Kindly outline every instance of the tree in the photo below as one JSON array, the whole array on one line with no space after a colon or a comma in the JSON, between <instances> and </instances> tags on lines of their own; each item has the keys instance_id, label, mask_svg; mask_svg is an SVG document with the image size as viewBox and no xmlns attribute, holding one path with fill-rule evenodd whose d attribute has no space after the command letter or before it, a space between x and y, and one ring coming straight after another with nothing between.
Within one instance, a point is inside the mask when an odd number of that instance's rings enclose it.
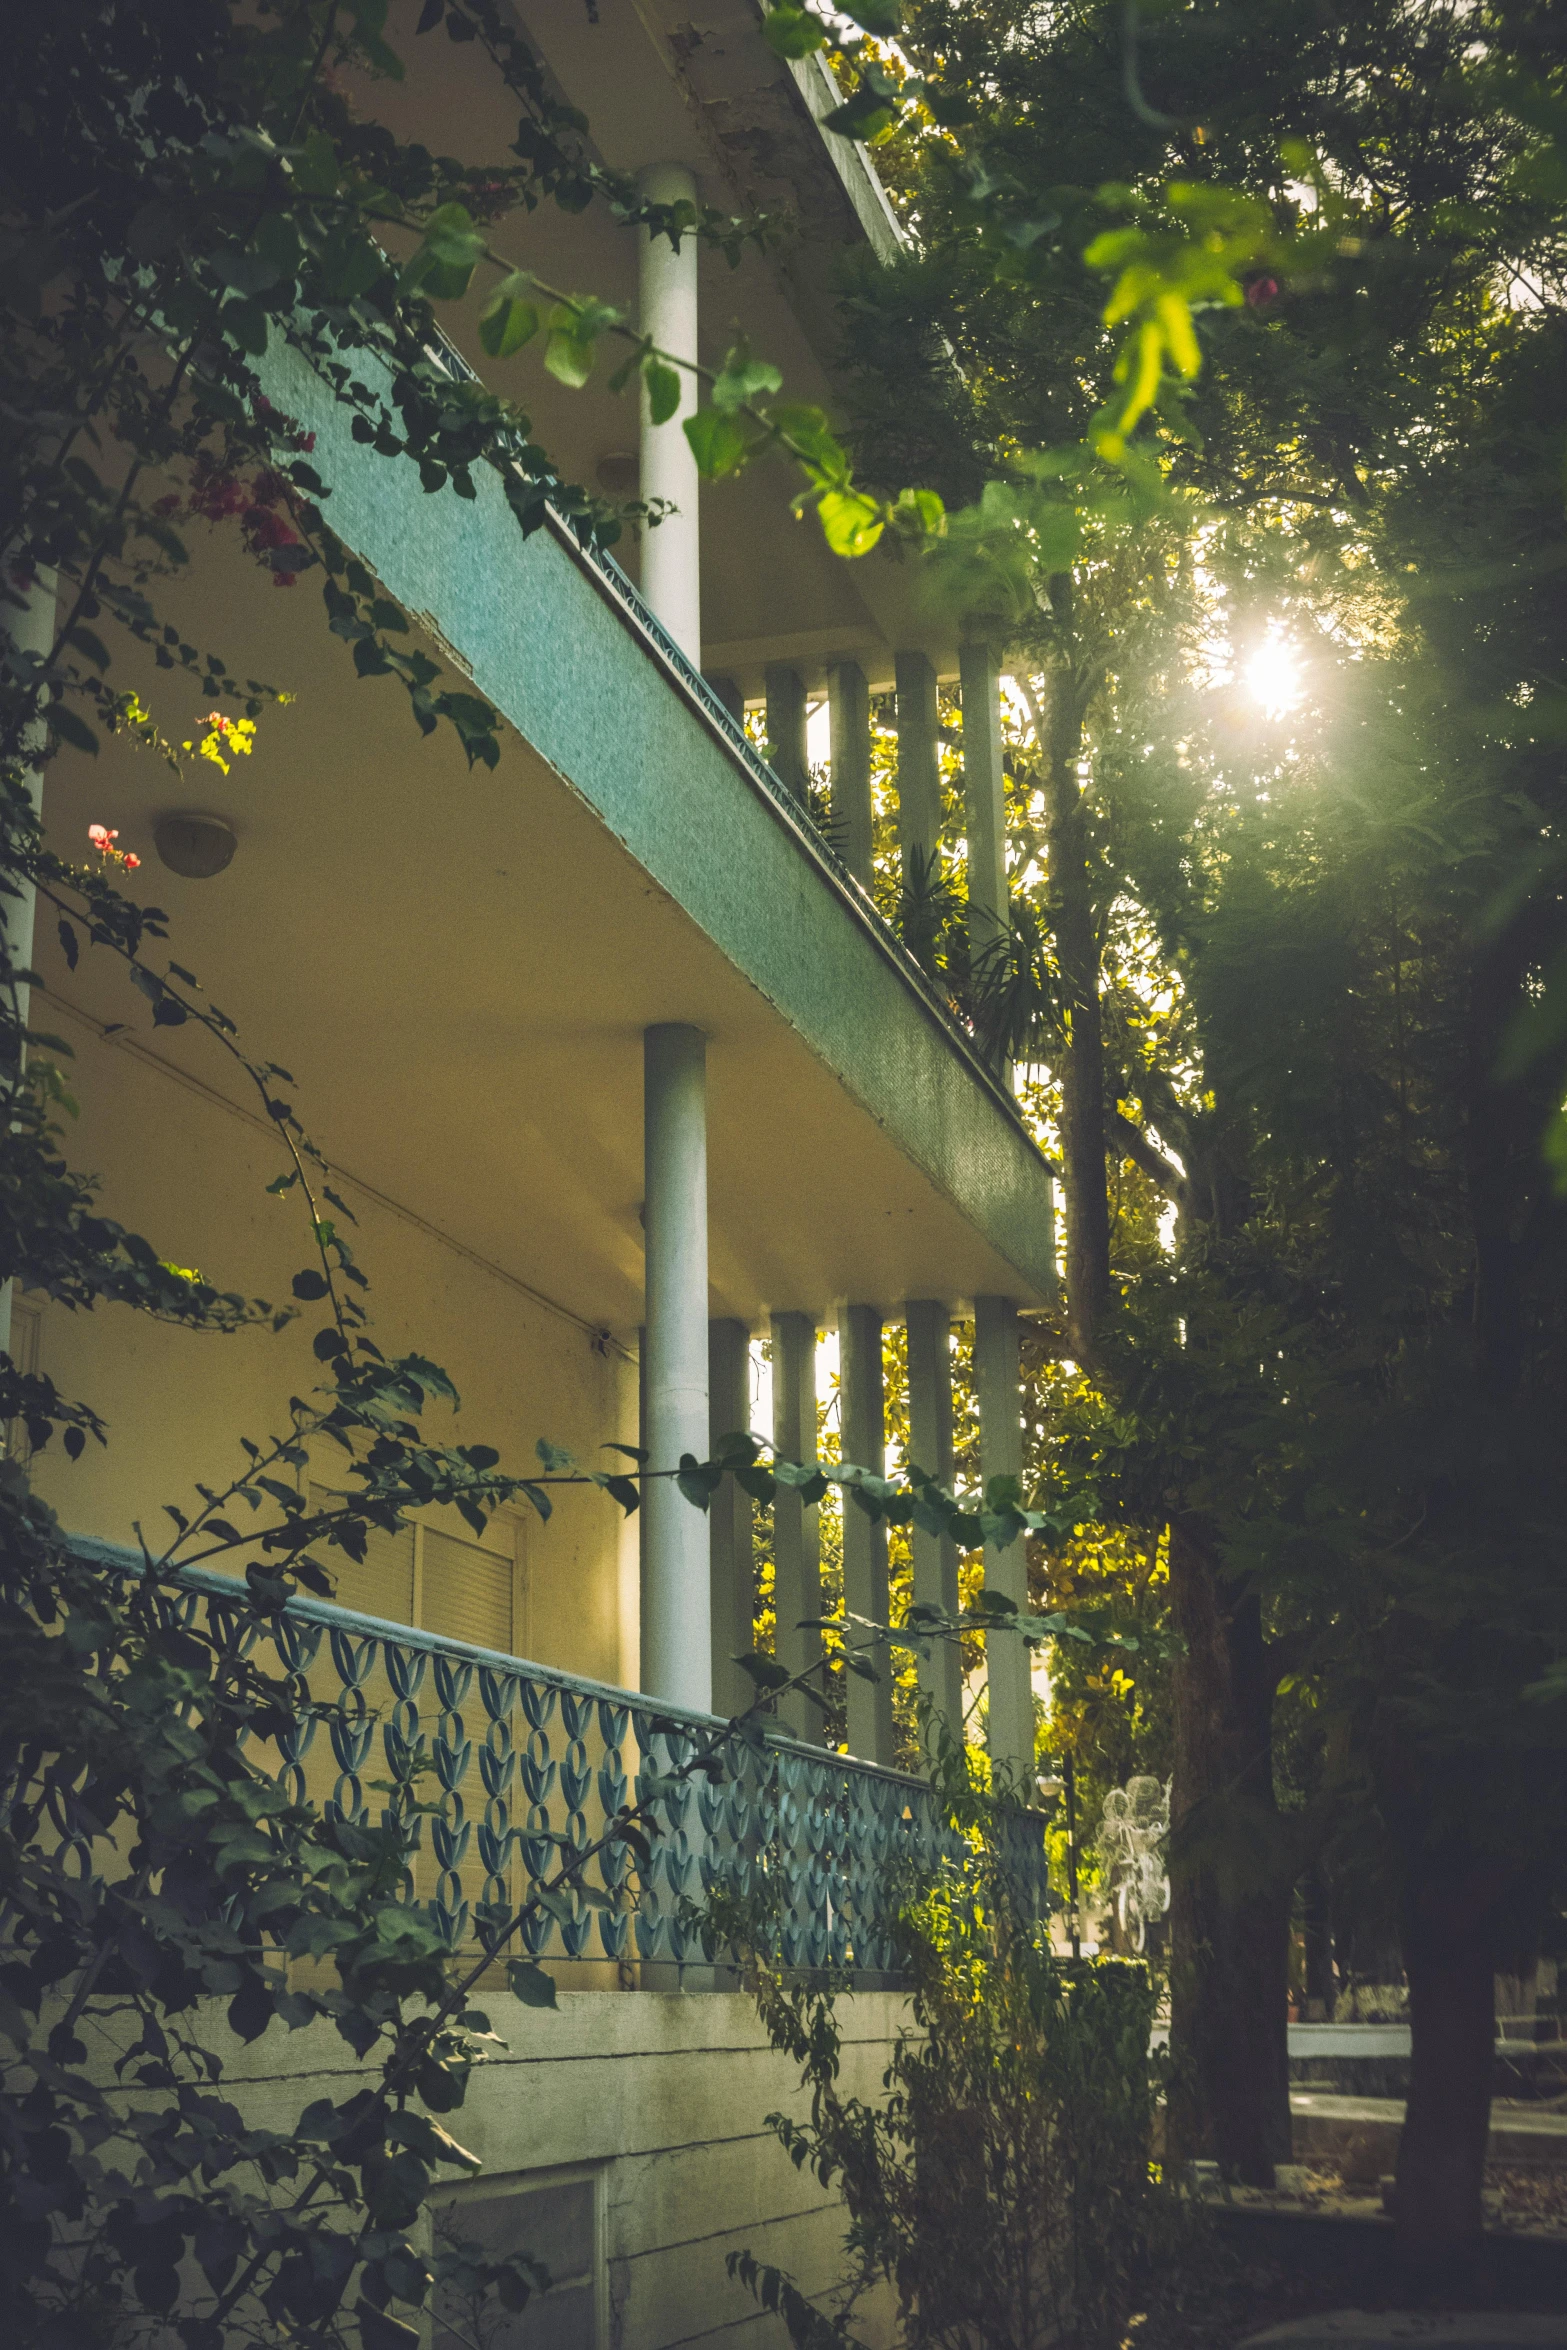
<instances>
[{"instance_id":1,"label":"tree","mask_svg":"<svg viewBox=\"0 0 1567 2350\"><path fill-rule=\"evenodd\" d=\"M960 414L976 451L1010 476L1018 664L1038 680L1034 754L1054 859L1042 892L1060 998L1033 1014L1062 1068L1071 1347L1101 1399L1061 1423L1060 1468L1090 1518L1168 1527L1175 1616L1176 1805L1186 1841L1176 1924L1177 2036L1222 2161L1258 2179L1284 2149L1284 1906L1307 1849L1331 1834L1401 1905L1417 2042L1400 2184L1400 2236L1418 2263L1478 2235L1490 1970L1548 1884L1561 1795L1540 1713L1519 1700L1560 1655L1565 1627L1535 1577L1560 1540L1540 1480L1558 1384L1561 1220L1537 1152L1550 1083L1508 1080L1504 1052L1561 917L1558 892L1527 881L1560 816L1560 735L1538 705L1556 627L1561 249L1559 12L1502 6L1478 22L1441 7L1162 12L1150 25L1098 4L1038 12L932 0L910 8L903 50L942 98L910 103L894 147L921 247L899 285L853 289L870 359L926 392L888 423L869 369L858 446L873 480L884 444L909 469L920 417ZM1202 579L1086 673L1076 653L1079 601L1101 587L1105 506L1039 527L1041 485L1089 480L1064 440L1158 463L1167 495L1119 527L1183 542ZM1311 690L1285 744L1259 737L1237 695L1193 693L1193 678L1273 623L1304 647ZM1176 1215L1174 1264L1117 1284L1106 1247L1106 1169L1127 1158L1164 1192ZM1305 1815L1278 1818L1272 1721L1285 1678L1327 1724L1328 1771ZM1129 905L1151 926L1177 1013L1161 1026L1112 913ZM1115 323L1129 321L1109 401L1094 409ZM1213 306L1198 348L1173 289ZM938 335L959 355L962 388L940 373ZM1504 1861L1481 1815L1520 1839Z\"/></svg>"}]
</instances>

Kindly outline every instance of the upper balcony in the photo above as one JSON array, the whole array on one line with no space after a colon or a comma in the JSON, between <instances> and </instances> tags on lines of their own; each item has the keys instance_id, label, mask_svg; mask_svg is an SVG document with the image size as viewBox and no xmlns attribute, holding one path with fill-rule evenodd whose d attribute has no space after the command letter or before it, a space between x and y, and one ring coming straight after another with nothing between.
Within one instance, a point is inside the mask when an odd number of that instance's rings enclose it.
<instances>
[{"instance_id":1,"label":"upper balcony","mask_svg":"<svg viewBox=\"0 0 1567 2350\"><path fill-rule=\"evenodd\" d=\"M394 683L357 680L315 606L309 572L284 595L227 532L193 531L193 564L162 599L183 634L293 697L264 713L255 757L175 783L122 739L51 765L45 818L64 854L81 855L88 823L107 817L144 857L138 886L170 910L174 953L209 984L255 1050L288 1064L303 1117L365 1222L383 1344L432 1352L457 1378L473 1433L524 1459L542 1434L584 1453L638 1435L633 1359L657 1351L643 1058L648 1031L678 1026L706 1053L705 1173L681 1310L696 1421L666 1453L708 1446L708 1340L710 1320L744 1336L794 1316L808 1336L836 1314L867 1374L851 1457L881 1457L881 1320L938 1320L981 1299L992 1309L986 1473L1011 1473L1017 1444L1015 1309L1045 1304L1055 1285L1050 1177L1004 1082L976 1051L813 822L798 770L804 693L834 682L834 788L865 790L866 692L898 686L904 845L932 822L936 680L963 663L970 805L969 856L993 902L1002 884L994 662L918 635L905 572L891 561L844 565L791 513L782 470L720 487L700 509L700 600L710 633L694 646L654 612L626 570L553 521L524 539L493 467L468 501L354 442L347 413L296 352L273 342L272 398L312 434L333 528L408 613L416 643L502 715L500 764L470 774L449 729L421 738ZM276 1167L270 1131L240 1077L178 1028L128 1036L121 981L90 957L69 971L47 936L39 950L52 1005L86 1031L81 1154L106 1173L106 1208L229 1286L284 1297L298 1257L280 1207L254 1199ZM576 6L537 9L551 66L591 118L595 91L615 162L670 159L736 210L784 186L829 242L887 228L862 159L828 150L795 77L769 57L750 6L717 11L743 35L744 99L689 98L686 56L650 0L601 0L599 28ZM43 1352L50 1373L106 1410L116 1447L39 1478L70 1526L117 1540L233 1436L315 1377L307 1334L201 1352L168 1330L120 1342L52 1313ZM548 1529L549 1574L534 1577L534 1651L608 1681L637 1679L636 1562L586 1504ZM700 266L715 358L737 318L805 397L831 398L809 295L810 237L790 254ZM514 127L470 47L414 39L412 0L393 29L414 70L373 94L402 132L471 156L504 152ZM637 242L595 211L524 221L539 268L637 307ZM599 390L569 395L534 368L538 437L584 478L636 435L633 411ZM149 850L161 816L194 803L230 826L233 861L208 879L161 869ZM706 1655L707 1528L681 1524L684 1652ZM762 762L730 705L760 682L785 774ZM766 186L718 184L723 157L785 156ZM758 107L790 131L770 148L753 137ZM130 646L124 682L159 685ZM874 1577L849 1603L883 1615ZM887 1759L885 1723L855 1751ZM646 83L646 121L621 102Z\"/></svg>"},{"instance_id":2,"label":"upper balcony","mask_svg":"<svg viewBox=\"0 0 1567 2350\"><path fill-rule=\"evenodd\" d=\"M1054 1288L1049 1177L1011 1099L818 830L801 794L762 762L709 677L724 668L747 695L799 647L793 673L814 692L833 658L873 688L893 683L896 653L924 664L924 684L956 667L957 651L914 633L907 572L893 561L840 562L788 509L790 484L777 466L704 494L701 516L704 634L700 668L635 591L636 546L610 562L555 526L523 541L492 472L474 502L422 492L414 466L369 456L301 360L278 353L277 400L314 434L333 524L411 614L435 657L493 701L507 723L499 775L467 777L448 739L419 742L391 684L354 685L301 591L280 597L218 536L199 546L198 587L169 594L175 619L296 699L264 722L257 756L221 783L205 768L193 795L234 826L239 854L214 883L148 874L177 919L182 958L218 983L249 1034L286 1048L308 1100L332 1102L326 1142L334 1158L596 1326L628 1334L643 1320L638 1039L652 1021L688 1020L711 1037L710 1189L714 1309L746 1320L844 1297L1007 1295L1033 1306ZM718 356L737 319L807 397L832 391L799 317L821 322L825 244L892 233L864 157L815 129L797 75L764 48L754 0L709 10L694 50L668 9L604 0L595 25L580 6L533 7L528 28L616 164L689 157L714 202L793 204L809 232L735 272L703 258L704 343ZM515 122L475 46L414 37L411 0L393 27L410 73L372 95L399 131L467 155L504 154ZM590 482L606 452L636 441L634 407L594 387L572 395L536 367L503 387L534 404L542 443ZM637 309L635 240L595 207L578 219L545 209L523 221L529 259ZM179 788L112 745L100 762L60 761L50 813L68 847L112 794L143 842ZM104 1020L118 1010L62 973L62 986Z\"/></svg>"}]
</instances>

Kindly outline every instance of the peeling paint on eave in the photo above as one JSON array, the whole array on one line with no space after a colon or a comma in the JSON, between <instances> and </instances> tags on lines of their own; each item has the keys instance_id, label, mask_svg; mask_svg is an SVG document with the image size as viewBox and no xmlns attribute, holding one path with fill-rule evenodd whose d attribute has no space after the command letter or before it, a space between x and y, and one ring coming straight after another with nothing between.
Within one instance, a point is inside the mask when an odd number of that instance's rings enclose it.
<instances>
[{"instance_id":1,"label":"peeling paint on eave","mask_svg":"<svg viewBox=\"0 0 1567 2350\"><path fill-rule=\"evenodd\" d=\"M907 238L864 144L821 129L822 119L842 102L842 91L823 52L817 52L805 60L790 61L789 71L817 128L827 154L879 260L891 262L907 247Z\"/></svg>"}]
</instances>

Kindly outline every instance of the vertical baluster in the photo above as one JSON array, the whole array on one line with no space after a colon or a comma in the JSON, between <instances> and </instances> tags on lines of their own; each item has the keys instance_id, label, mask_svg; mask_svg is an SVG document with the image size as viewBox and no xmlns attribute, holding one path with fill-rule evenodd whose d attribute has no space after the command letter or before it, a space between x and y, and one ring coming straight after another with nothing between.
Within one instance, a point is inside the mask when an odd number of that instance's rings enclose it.
<instances>
[{"instance_id":1,"label":"vertical baluster","mask_svg":"<svg viewBox=\"0 0 1567 2350\"><path fill-rule=\"evenodd\" d=\"M475 1919L480 1933L485 1934L509 1915L513 1906L512 1830L510 1793L518 1769L511 1721L516 1699L516 1677L481 1666L478 1680L489 1726L478 1758L486 1800L484 1816L478 1827L479 1860L483 1873Z\"/></svg>"},{"instance_id":2,"label":"vertical baluster","mask_svg":"<svg viewBox=\"0 0 1567 2350\"><path fill-rule=\"evenodd\" d=\"M594 1783L584 1736L592 1721L595 1701L587 1695L563 1690L561 1700L562 1721L569 1738L561 1761L561 1789L568 1808L566 1831L572 1853L582 1853L589 1840L585 1808ZM561 1921L562 1940L567 1956L582 1957L592 1930L593 1910L578 1890L574 1897L575 1916Z\"/></svg>"},{"instance_id":3,"label":"vertical baluster","mask_svg":"<svg viewBox=\"0 0 1567 2350\"><path fill-rule=\"evenodd\" d=\"M622 1751L630 1728L630 1708L599 1700L598 1717L604 1752L598 1776L599 1801L605 1827L628 1802L628 1778ZM632 1851L624 1842L609 1845L599 1858L599 1872L606 1891L622 1905L629 1897ZM630 1915L623 1905L618 1910L600 1913L599 1934L607 1957L623 1961L629 1948Z\"/></svg>"},{"instance_id":4,"label":"vertical baluster","mask_svg":"<svg viewBox=\"0 0 1567 2350\"><path fill-rule=\"evenodd\" d=\"M518 1844L527 1878L521 1890L523 1898L530 1898L539 1883L552 1873L556 1860L556 1848L550 1840L549 1800L558 1775L558 1765L552 1758L548 1727L556 1712L557 1692L553 1685L526 1678L520 1682L520 1696L529 1731L527 1747L519 1757L519 1768L529 1806L526 1826ZM548 1911L540 1910L525 1920L520 1937L530 1955L536 1958L547 1949L556 1923Z\"/></svg>"}]
</instances>

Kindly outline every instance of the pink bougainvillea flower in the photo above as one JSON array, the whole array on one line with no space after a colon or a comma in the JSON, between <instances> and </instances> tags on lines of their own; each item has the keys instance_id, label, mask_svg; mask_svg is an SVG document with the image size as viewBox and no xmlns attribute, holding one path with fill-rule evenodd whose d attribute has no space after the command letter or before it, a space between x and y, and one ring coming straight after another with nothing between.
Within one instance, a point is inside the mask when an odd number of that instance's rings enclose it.
<instances>
[{"instance_id":1,"label":"pink bougainvillea flower","mask_svg":"<svg viewBox=\"0 0 1567 2350\"><path fill-rule=\"evenodd\" d=\"M134 853L120 850L115 845L119 837L118 828L110 828L95 822L88 827L88 836L90 844L105 862L115 864L128 871L139 869L142 860Z\"/></svg>"}]
</instances>

